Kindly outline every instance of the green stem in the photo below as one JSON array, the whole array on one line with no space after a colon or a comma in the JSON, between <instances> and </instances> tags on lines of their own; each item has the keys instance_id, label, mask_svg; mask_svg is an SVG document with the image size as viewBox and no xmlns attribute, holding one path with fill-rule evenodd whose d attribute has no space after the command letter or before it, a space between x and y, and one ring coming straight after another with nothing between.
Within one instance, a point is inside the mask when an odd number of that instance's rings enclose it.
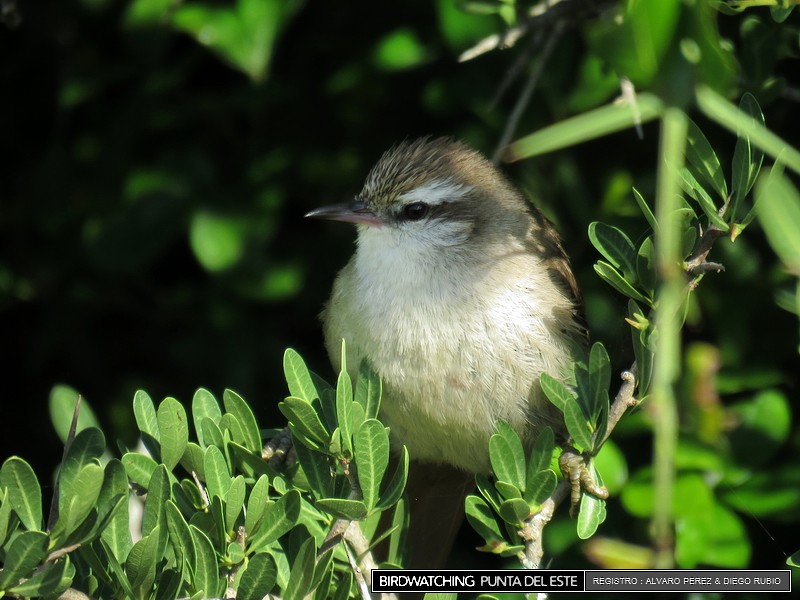
<instances>
[{"instance_id":1,"label":"green stem","mask_svg":"<svg viewBox=\"0 0 800 600\"><path fill-rule=\"evenodd\" d=\"M681 233L676 211L680 206L680 187L678 174L683 162L688 120L683 112L675 108L669 108L663 113L656 204L656 213L659 229L656 239L656 259L659 282L657 293L657 334L654 360L651 404L654 414L654 496L657 500L654 507L652 528L656 553L655 568L669 568L673 566L673 528L672 501L675 473L674 458L677 438L678 420L674 385L680 373L680 356L681 306L684 300L685 280L680 256Z\"/></svg>"}]
</instances>

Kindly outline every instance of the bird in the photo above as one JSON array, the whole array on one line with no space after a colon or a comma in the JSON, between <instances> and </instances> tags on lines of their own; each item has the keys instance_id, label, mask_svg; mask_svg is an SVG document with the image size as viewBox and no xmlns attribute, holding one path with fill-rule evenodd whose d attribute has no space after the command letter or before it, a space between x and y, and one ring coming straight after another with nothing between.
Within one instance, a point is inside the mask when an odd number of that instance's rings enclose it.
<instances>
[{"instance_id":1,"label":"bird","mask_svg":"<svg viewBox=\"0 0 800 600\"><path fill-rule=\"evenodd\" d=\"M346 340L346 362L353 376L365 358L383 381L381 420L389 427L393 447L406 446L413 463L408 486L412 502L411 525L411 567L438 567L445 558L463 516L463 499L477 473L490 473L488 442L499 420L507 422L528 446L545 426L564 433L563 416L547 401L538 381L543 372L567 382L572 363L588 344L580 292L560 237L551 223L491 161L466 144L448 136L401 141L385 152L368 174L362 189L351 201L314 209L305 216L356 224L356 251L335 279L330 298L321 314L326 348L336 370L341 366L341 340ZM423 516L415 522L414 502ZM454 518L441 518L437 510Z\"/></svg>"}]
</instances>

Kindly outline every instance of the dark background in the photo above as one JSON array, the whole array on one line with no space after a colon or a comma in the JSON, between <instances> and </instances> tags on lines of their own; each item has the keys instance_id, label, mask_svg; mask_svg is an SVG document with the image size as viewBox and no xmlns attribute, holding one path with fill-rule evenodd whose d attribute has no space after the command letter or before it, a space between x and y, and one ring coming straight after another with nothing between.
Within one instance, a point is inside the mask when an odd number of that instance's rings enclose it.
<instances>
[{"instance_id":1,"label":"dark background","mask_svg":"<svg viewBox=\"0 0 800 600\"><path fill-rule=\"evenodd\" d=\"M331 376L317 317L336 273L351 253L354 233L347 225L303 221L303 214L315 206L351 198L380 154L397 140L429 134L457 136L491 155L522 85L518 80L494 107L490 103L506 73L527 43L460 64L455 57L479 38L504 28L499 17L457 15L449 2L294 2L282 17L268 72L257 82L171 24L168 16L137 22L131 16L132 2L64 0L16 3L21 22L0 28L0 317L3 384L0 459L15 454L30 460L43 482L60 458L61 446L46 413L53 385L71 385L92 405L110 441L136 442L131 402L135 389L145 389L156 401L170 394L187 404L201 385L218 395L228 386L250 401L262 426L281 426L277 405L287 392L281 369L284 348L296 348L315 371ZM583 288L592 337L605 342L617 370L632 362L624 300L595 276L591 267L599 257L585 235L589 222L600 219L621 225L635 240L647 232L629 189L634 185L653 203L659 128L651 123L640 140L631 130L505 167L558 226ZM726 263L726 273L706 277L693 299L685 332L685 348L711 348L721 365L714 400L724 408L766 387L779 389L797 413L798 318L774 304L775 293L791 283L755 224L733 244L721 239L710 258ZM785 43L799 24L797 13L780 26L764 10L718 18L722 34L733 42L740 64L738 90L757 94L769 127L798 146L796 123L800 70ZM619 89L581 75L588 50L579 28L561 38L518 128L517 137L612 99ZM755 565L777 568L796 547L800 496L761 522L744 515ZM651 442L646 425L635 419L616 436L633 472L649 463ZM636 521L611 500L607 535L646 540L646 521ZM692 113L727 166L736 140L730 134ZM796 425L775 450L775 477L800 447ZM683 430L694 436L691 406L700 398L687 378ZM714 450L724 455L731 443L723 440Z\"/></svg>"}]
</instances>

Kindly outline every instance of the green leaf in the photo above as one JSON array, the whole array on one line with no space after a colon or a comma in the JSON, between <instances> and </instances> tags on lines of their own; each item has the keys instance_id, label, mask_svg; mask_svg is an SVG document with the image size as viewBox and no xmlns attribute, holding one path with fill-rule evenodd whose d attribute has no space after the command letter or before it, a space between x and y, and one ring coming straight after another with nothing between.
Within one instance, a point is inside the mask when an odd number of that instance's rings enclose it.
<instances>
[{"instance_id":1,"label":"green leaf","mask_svg":"<svg viewBox=\"0 0 800 600\"><path fill-rule=\"evenodd\" d=\"M294 527L300 514L301 500L299 492L295 490L291 490L284 495L276 502L270 504L266 507L260 528L250 539L250 550L257 552L282 536Z\"/></svg>"},{"instance_id":2,"label":"green leaf","mask_svg":"<svg viewBox=\"0 0 800 600\"><path fill-rule=\"evenodd\" d=\"M550 497L554 491L557 484L557 477L554 471L548 469L537 472L529 481L527 489L525 490L524 499L529 506L532 512L537 512L542 503Z\"/></svg>"},{"instance_id":3,"label":"green leaf","mask_svg":"<svg viewBox=\"0 0 800 600\"><path fill-rule=\"evenodd\" d=\"M149 395L144 390L137 390L134 395L133 404L134 415L137 426L142 433L148 435L157 442L160 442L160 435L155 406Z\"/></svg>"},{"instance_id":4,"label":"green leaf","mask_svg":"<svg viewBox=\"0 0 800 600\"><path fill-rule=\"evenodd\" d=\"M366 517L368 513L366 504L360 500L356 500L335 498L325 498L319 500L315 503L317 507L329 513L338 518L353 520L362 520Z\"/></svg>"},{"instance_id":5,"label":"green leaf","mask_svg":"<svg viewBox=\"0 0 800 600\"><path fill-rule=\"evenodd\" d=\"M161 460L170 472L178 464L186 448L188 441L188 422L186 412L182 404L175 399L168 397L161 402L158 408L157 415L158 427L161 437Z\"/></svg>"},{"instance_id":6,"label":"green leaf","mask_svg":"<svg viewBox=\"0 0 800 600\"><path fill-rule=\"evenodd\" d=\"M12 506L8 498L8 491L4 486L0 484L0 547L4 547L8 536L11 523Z\"/></svg>"},{"instance_id":7,"label":"green leaf","mask_svg":"<svg viewBox=\"0 0 800 600\"><path fill-rule=\"evenodd\" d=\"M83 522L96 507L103 481L104 473L102 467L94 462L84 466L76 475L65 482L60 482L59 509L59 517L52 535L62 540L77 530Z\"/></svg>"},{"instance_id":8,"label":"green leaf","mask_svg":"<svg viewBox=\"0 0 800 600\"><path fill-rule=\"evenodd\" d=\"M314 576L316 552L315 542L313 537L309 537L302 545L299 550L292 566L290 577L283 595L284 600L302 600L311 590L311 583Z\"/></svg>"},{"instance_id":9,"label":"green leaf","mask_svg":"<svg viewBox=\"0 0 800 600\"><path fill-rule=\"evenodd\" d=\"M737 464L754 469L762 468L777 458L780 449L789 437L791 429L791 409L789 401L782 392L772 389L764 389L755 394L752 398L734 405L730 411L735 424L729 434L730 448Z\"/></svg>"},{"instance_id":10,"label":"green leaf","mask_svg":"<svg viewBox=\"0 0 800 600\"><path fill-rule=\"evenodd\" d=\"M767 177L763 175L758 179L755 192L759 219L764 229L770 244L789 271L795 275L800 275L800 194L787 178L774 166Z\"/></svg>"},{"instance_id":11,"label":"green leaf","mask_svg":"<svg viewBox=\"0 0 800 600\"><path fill-rule=\"evenodd\" d=\"M98 501L100 507L108 506L115 498L122 495L125 501L116 509L107 526L101 530L101 536L106 542L114 555L120 562L124 562L133 544L130 532L128 498L129 494L127 474L121 461L112 458L105 466L103 482Z\"/></svg>"},{"instance_id":12,"label":"green leaf","mask_svg":"<svg viewBox=\"0 0 800 600\"><path fill-rule=\"evenodd\" d=\"M40 530L42 526L42 503L41 488L35 473L30 465L21 458L15 456L6 460L0 469L0 491L5 488L7 495L3 505L4 509L12 508L27 530Z\"/></svg>"},{"instance_id":13,"label":"green leaf","mask_svg":"<svg viewBox=\"0 0 800 600\"><path fill-rule=\"evenodd\" d=\"M194 442L189 442L183 455L180 464L187 473L195 472L201 480L205 479L204 464L204 457L205 453L203 448Z\"/></svg>"},{"instance_id":14,"label":"green leaf","mask_svg":"<svg viewBox=\"0 0 800 600\"><path fill-rule=\"evenodd\" d=\"M632 242L624 232L617 228L601 222L592 222L589 226L588 234L591 242L598 251L617 269L621 269L626 279L634 285L636 281L636 250Z\"/></svg>"},{"instance_id":15,"label":"green leaf","mask_svg":"<svg viewBox=\"0 0 800 600\"><path fill-rule=\"evenodd\" d=\"M223 272L233 267L240 262L245 252L246 226L242 218L213 212L205 210L199 210L193 214L189 226L190 246L198 262L208 271L214 273ZM190 6L182 6L176 11L176 15L181 16L181 8L186 9ZM209 32L213 31L214 24L207 24ZM193 8L199 8L195 4Z\"/></svg>"},{"instance_id":16,"label":"green leaf","mask_svg":"<svg viewBox=\"0 0 800 600\"><path fill-rule=\"evenodd\" d=\"M290 396L278 405L279 409L288 420L290 425L294 429L298 430L302 437L311 442L315 442L318 444L312 447L318 448L327 444L330 439L330 434L326 429L320 420L318 415L311 403L298 397Z\"/></svg>"},{"instance_id":17,"label":"green leaf","mask_svg":"<svg viewBox=\"0 0 800 600\"><path fill-rule=\"evenodd\" d=\"M352 456L352 436L354 432L351 430L352 420L351 413L353 409L353 399L352 384L348 373L343 369L339 374L336 391L336 398L337 418L338 424L341 434L342 452L347 457Z\"/></svg>"},{"instance_id":18,"label":"green leaf","mask_svg":"<svg viewBox=\"0 0 800 600\"><path fill-rule=\"evenodd\" d=\"M504 481L516 487L520 492L525 489L525 459L522 444L517 433L505 421L498 421L495 425L496 432L489 439L489 455L493 471L497 480Z\"/></svg>"},{"instance_id":19,"label":"green leaf","mask_svg":"<svg viewBox=\"0 0 800 600\"><path fill-rule=\"evenodd\" d=\"M230 532L234 531L236 521L244 506L246 491L245 481L243 475L237 475L232 481L224 500L225 512L225 523L226 531Z\"/></svg>"},{"instance_id":20,"label":"green leaf","mask_svg":"<svg viewBox=\"0 0 800 600\"><path fill-rule=\"evenodd\" d=\"M252 487L247 501L245 515L245 521L244 525L248 535L252 535L255 531L260 523L264 514L269 496L269 478L265 475L261 475Z\"/></svg>"},{"instance_id":21,"label":"green leaf","mask_svg":"<svg viewBox=\"0 0 800 600\"><path fill-rule=\"evenodd\" d=\"M46 558L48 550L49 536L45 533L37 531L23 531L11 542L6 551L3 568L0 572L0 591L18 583L21 578L31 576L34 569Z\"/></svg>"},{"instance_id":22,"label":"green leaf","mask_svg":"<svg viewBox=\"0 0 800 600\"><path fill-rule=\"evenodd\" d=\"M637 274L640 287L647 293L648 297L652 297L655 289L656 281L656 268L655 249L652 236L648 236L644 241L639 248L637 255Z\"/></svg>"},{"instance_id":23,"label":"green leaf","mask_svg":"<svg viewBox=\"0 0 800 600\"><path fill-rule=\"evenodd\" d=\"M94 428L87 428L78 433L70 446L62 463L59 475L59 485L68 486L77 473L88 464L98 463L105 450L105 440L101 430Z\"/></svg>"},{"instance_id":24,"label":"green leaf","mask_svg":"<svg viewBox=\"0 0 800 600\"><path fill-rule=\"evenodd\" d=\"M62 443L66 442L73 418L75 408L79 394L75 389L65 385L57 385L52 388L49 398L49 407L50 417L56 431ZM82 398L76 428L76 433L91 427L100 429L99 423L87 401Z\"/></svg>"},{"instance_id":25,"label":"green leaf","mask_svg":"<svg viewBox=\"0 0 800 600\"><path fill-rule=\"evenodd\" d=\"M277 567L272 556L266 553L259 553L250 557L240 578L236 596L237 600L260 600L268 595L276 583L277 573Z\"/></svg>"},{"instance_id":26,"label":"green leaf","mask_svg":"<svg viewBox=\"0 0 800 600\"><path fill-rule=\"evenodd\" d=\"M155 580L157 563L159 559L158 555L158 532L155 531L149 535L143 537L132 546L125 564L125 573L132 587L140 593L136 595L141 597L145 591L149 591L152 587Z\"/></svg>"},{"instance_id":27,"label":"green leaf","mask_svg":"<svg viewBox=\"0 0 800 600\"><path fill-rule=\"evenodd\" d=\"M636 201L640 209L651 228L654 232L658 232L658 225L655 216L647 203L639 191L634 188L632 190Z\"/></svg>"},{"instance_id":28,"label":"green leaf","mask_svg":"<svg viewBox=\"0 0 800 600\"><path fill-rule=\"evenodd\" d=\"M590 387L592 394L591 416L595 420L606 415L608 410L609 400L608 390L610 385L611 372L610 361L608 354L602 343L596 342L591 347L589 362L589 373Z\"/></svg>"},{"instance_id":29,"label":"green leaf","mask_svg":"<svg viewBox=\"0 0 800 600\"><path fill-rule=\"evenodd\" d=\"M206 440L202 426L203 419L208 418L214 423L218 423L222 413L217 401L211 392L203 388L199 388L194 395L192 403L192 416L195 429L200 446L204 448L211 442Z\"/></svg>"},{"instance_id":30,"label":"green leaf","mask_svg":"<svg viewBox=\"0 0 800 600\"><path fill-rule=\"evenodd\" d=\"M626 105L610 104L581 114L537 131L514 142L507 148L503 160L514 161L542 154L577 144L632 127L639 123L644 123L659 117L664 106L658 97L647 93L637 94L636 108Z\"/></svg>"},{"instance_id":31,"label":"green leaf","mask_svg":"<svg viewBox=\"0 0 800 600\"><path fill-rule=\"evenodd\" d=\"M680 176L679 181L685 193L686 193L696 201L710 221L724 231L728 231L730 228L727 222L718 214L718 209L713 200L687 167L682 167L679 171Z\"/></svg>"},{"instance_id":32,"label":"green leaf","mask_svg":"<svg viewBox=\"0 0 800 600\"><path fill-rule=\"evenodd\" d=\"M565 423L568 431L577 446L584 450L591 448L592 423L585 414L578 400L574 400L567 403L564 411Z\"/></svg>"},{"instance_id":33,"label":"green leaf","mask_svg":"<svg viewBox=\"0 0 800 600\"><path fill-rule=\"evenodd\" d=\"M513 498L508 500L503 501L500 506L499 514L504 521L516 527L521 525L530 515L530 508L527 502L521 498Z\"/></svg>"},{"instance_id":34,"label":"green leaf","mask_svg":"<svg viewBox=\"0 0 800 600\"><path fill-rule=\"evenodd\" d=\"M540 377L540 384L546 396L550 402L563 412L567 404L575 399L575 395L571 392L558 380L546 373L542 373Z\"/></svg>"},{"instance_id":35,"label":"green leaf","mask_svg":"<svg viewBox=\"0 0 800 600\"><path fill-rule=\"evenodd\" d=\"M699 178L709 184L723 202L727 200L728 194L726 179L719 160L710 144L700 129L693 121L689 120L686 150L686 158L693 170Z\"/></svg>"},{"instance_id":36,"label":"green leaf","mask_svg":"<svg viewBox=\"0 0 800 600\"><path fill-rule=\"evenodd\" d=\"M800 175L800 152L769 130L757 119L740 110L715 91L701 84L696 91L696 97L699 108L705 115L738 135L745 136L750 139L751 144L784 164Z\"/></svg>"},{"instance_id":37,"label":"green leaf","mask_svg":"<svg viewBox=\"0 0 800 600\"><path fill-rule=\"evenodd\" d=\"M394 474L384 492L379 499L375 509L382 511L396 504L401 498L406 486L409 468L409 455L406 447L404 445Z\"/></svg>"},{"instance_id":38,"label":"green leaf","mask_svg":"<svg viewBox=\"0 0 800 600\"><path fill-rule=\"evenodd\" d=\"M285 352L283 361L284 373L291 396L302 399L309 403L319 397L317 390L314 384L310 373L305 363L302 358L295 350L288 348Z\"/></svg>"},{"instance_id":39,"label":"green leaf","mask_svg":"<svg viewBox=\"0 0 800 600\"><path fill-rule=\"evenodd\" d=\"M389 437L383 425L377 419L370 419L363 422L355 435L354 444L358 480L361 488L362 498L367 508L370 512L378 502L380 491L380 486L389 463Z\"/></svg>"},{"instance_id":40,"label":"green leaf","mask_svg":"<svg viewBox=\"0 0 800 600\"><path fill-rule=\"evenodd\" d=\"M206 448L204 460L204 466L206 478L205 480L210 500L214 497L224 498L231 484L231 475L224 457L220 449L215 446L210 446Z\"/></svg>"},{"instance_id":41,"label":"green leaf","mask_svg":"<svg viewBox=\"0 0 800 600\"><path fill-rule=\"evenodd\" d=\"M355 389L354 400L364 408L365 418L370 419L377 418L379 411L382 392L382 383L380 378L374 370L368 360L364 359L360 365Z\"/></svg>"},{"instance_id":42,"label":"green leaf","mask_svg":"<svg viewBox=\"0 0 800 600\"><path fill-rule=\"evenodd\" d=\"M223 394L223 401L226 411L234 415L242 426L244 437L244 446L248 449L254 452L260 452L262 448L262 442L259 428L254 415L250 407L240 395L233 391L226 389Z\"/></svg>"},{"instance_id":43,"label":"green leaf","mask_svg":"<svg viewBox=\"0 0 800 600\"><path fill-rule=\"evenodd\" d=\"M579 539L589 539L595 532L599 526L606 518L606 512L605 501L586 492L582 492L580 508L577 523L577 531ZM602 487L603 481L593 464L589 463L588 468L596 483Z\"/></svg>"},{"instance_id":44,"label":"green leaf","mask_svg":"<svg viewBox=\"0 0 800 600\"><path fill-rule=\"evenodd\" d=\"M208 417L203 417L201 420L202 437L206 448L211 445L219 447L224 446L222 431L218 422L221 422L221 417L216 421Z\"/></svg>"},{"instance_id":45,"label":"green leaf","mask_svg":"<svg viewBox=\"0 0 800 600\"><path fill-rule=\"evenodd\" d=\"M134 452L128 452L122 456L121 461L126 471L128 478L142 488L146 490L153 472L157 466L156 462L148 456Z\"/></svg>"},{"instance_id":46,"label":"green leaf","mask_svg":"<svg viewBox=\"0 0 800 600\"><path fill-rule=\"evenodd\" d=\"M548 469L551 463L553 452L555 445L555 439L553 431L549 426L545 426L539 433L531 449L527 467L527 476L526 481L528 484L525 488L529 488L531 479L536 473Z\"/></svg>"},{"instance_id":47,"label":"green leaf","mask_svg":"<svg viewBox=\"0 0 800 600\"><path fill-rule=\"evenodd\" d=\"M160 464L155 468L148 485L148 494L145 503L144 512L142 522L142 531L143 535L149 535L155 527L160 526L162 531L166 531L165 515L164 511L166 501L170 499L170 488L171 484L169 476L169 472L164 464Z\"/></svg>"},{"instance_id":48,"label":"green leaf","mask_svg":"<svg viewBox=\"0 0 800 600\"><path fill-rule=\"evenodd\" d=\"M190 582L196 569L196 558L194 544L189 525L184 518L177 506L172 500L168 500L165 504L165 511L166 521L170 542L175 553L178 569L188 574Z\"/></svg>"},{"instance_id":49,"label":"green leaf","mask_svg":"<svg viewBox=\"0 0 800 600\"><path fill-rule=\"evenodd\" d=\"M305 444L298 443L293 446L299 462L306 477L309 486L316 497L326 497L333 494L333 476L328 456L319 452L312 450Z\"/></svg>"},{"instance_id":50,"label":"green leaf","mask_svg":"<svg viewBox=\"0 0 800 600\"><path fill-rule=\"evenodd\" d=\"M637 290L611 265L603 261L598 261L594 266L595 272L604 280L618 291L624 295L644 303L651 305L652 301L647 298Z\"/></svg>"},{"instance_id":51,"label":"green leaf","mask_svg":"<svg viewBox=\"0 0 800 600\"><path fill-rule=\"evenodd\" d=\"M220 576L217 558L212 543L207 535L194 525L189 525L194 545L194 550L196 558L196 569L193 580L192 591L201 593L204 598L218 597L222 591L222 580Z\"/></svg>"},{"instance_id":52,"label":"green leaf","mask_svg":"<svg viewBox=\"0 0 800 600\"><path fill-rule=\"evenodd\" d=\"M75 569L67 556L53 563L49 563L31 577L22 583L11 588L7 591L22 597L59 597L72 583L75 573Z\"/></svg>"},{"instance_id":53,"label":"green leaf","mask_svg":"<svg viewBox=\"0 0 800 600\"><path fill-rule=\"evenodd\" d=\"M730 213L730 221L737 220L740 205L755 183L763 161L763 152L753 147L748 137L737 132L738 137L732 161L732 189L733 195ZM739 110L748 115L763 126L765 124L764 117L756 98L747 91L742 97L739 104Z\"/></svg>"},{"instance_id":54,"label":"green leaf","mask_svg":"<svg viewBox=\"0 0 800 600\"><path fill-rule=\"evenodd\" d=\"M475 531L485 540L487 547L495 547L505 545L505 540L493 512L486 502L480 497L474 495L470 495L466 498L465 505L466 518Z\"/></svg>"}]
</instances>

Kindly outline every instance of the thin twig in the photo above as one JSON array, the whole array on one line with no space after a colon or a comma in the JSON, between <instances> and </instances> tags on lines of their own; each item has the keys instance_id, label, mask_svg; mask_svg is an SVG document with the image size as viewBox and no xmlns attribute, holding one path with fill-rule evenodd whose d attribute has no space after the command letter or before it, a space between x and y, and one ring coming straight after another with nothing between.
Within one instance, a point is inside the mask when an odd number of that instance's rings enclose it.
<instances>
[{"instance_id":1,"label":"thin twig","mask_svg":"<svg viewBox=\"0 0 800 600\"><path fill-rule=\"evenodd\" d=\"M533 93L538 83L545 66L557 42L560 38L564 30L564 25L563 21L558 21L544 43L542 50L524 88L521 92L510 115L505 128L493 156L493 162L497 165L505 148L509 144L515 133L520 120L529 104Z\"/></svg>"}]
</instances>

